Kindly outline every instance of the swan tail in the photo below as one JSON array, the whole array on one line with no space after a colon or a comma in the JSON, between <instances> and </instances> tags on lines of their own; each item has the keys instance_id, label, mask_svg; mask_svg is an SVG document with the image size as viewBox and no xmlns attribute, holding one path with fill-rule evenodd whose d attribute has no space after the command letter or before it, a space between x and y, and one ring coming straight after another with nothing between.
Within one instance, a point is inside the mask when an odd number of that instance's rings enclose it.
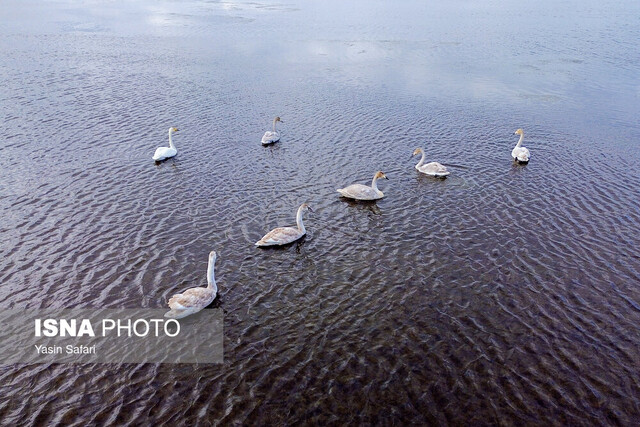
<instances>
[{"instance_id":1,"label":"swan tail","mask_svg":"<svg viewBox=\"0 0 640 427\"><path fill-rule=\"evenodd\" d=\"M187 316L188 314L185 310L181 310L173 309L164 314L165 319L166 318L179 319Z\"/></svg>"},{"instance_id":2,"label":"swan tail","mask_svg":"<svg viewBox=\"0 0 640 427\"><path fill-rule=\"evenodd\" d=\"M271 246L278 243L278 242L275 241L270 239L266 240L262 239L255 243L255 246L261 247L262 246Z\"/></svg>"},{"instance_id":3,"label":"swan tail","mask_svg":"<svg viewBox=\"0 0 640 427\"><path fill-rule=\"evenodd\" d=\"M164 153L162 147L158 147L155 151L153 157L151 158L155 161L160 161L165 159Z\"/></svg>"},{"instance_id":4,"label":"swan tail","mask_svg":"<svg viewBox=\"0 0 640 427\"><path fill-rule=\"evenodd\" d=\"M173 310L184 310L188 308L181 304L180 300L183 296L183 294L175 294L169 299L168 303L169 307Z\"/></svg>"}]
</instances>

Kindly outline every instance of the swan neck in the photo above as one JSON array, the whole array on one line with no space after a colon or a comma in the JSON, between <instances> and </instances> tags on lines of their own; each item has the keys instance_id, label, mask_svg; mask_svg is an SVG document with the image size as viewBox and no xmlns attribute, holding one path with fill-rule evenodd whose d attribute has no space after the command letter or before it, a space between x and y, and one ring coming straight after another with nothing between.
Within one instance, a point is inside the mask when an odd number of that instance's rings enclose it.
<instances>
[{"instance_id":1,"label":"swan neck","mask_svg":"<svg viewBox=\"0 0 640 427\"><path fill-rule=\"evenodd\" d=\"M371 187L378 192L379 190L377 186L377 179L378 179L377 175L374 175L374 177L372 181Z\"/></svg>"},{"instance_id":2,"label":"swan neck","mask_svg":"<svg viewBox=\"0 0 640 427\"><path fill-rule=\"evenodd\" d=\"M276 121L274 118L272 129L275 134L276 131Z\"/></svg>"},{"instance_id":3,"label":"swan neck","mask_svg":"<svg viewBox=\"0 0 640 427\"><path fill-rule=\"evenodd\" d=\"M169 134L169 144L170 148L175 149L175 145L173 144L172 137L172 133L173 133L170 129Z\"/></svg>"},{"instance_id":4,"label":"swan neck","mask_svg":"<svg viewBox=\"0 0 640 427\"><path fill-rule=\"evenodd\" d=\"M516 147L520 147L523 141L524 135L525 134L521 134L518 142L516 146Z\"/></svg>"},{"instance_id":5,"label":"swan neck","mask_svg":"<svg viewBox=\"0 0 640 427\"><path fill-rule=\"evenodd\" d=\"M217 286L215 281L215 277L214 268L215 260L210 258L207 271L207 276L208 288L211 289L215 289L217 292Z\"/></svg>"},{"instance_id":6,"label":"swan neck","mask_svg":"<svg viewBox=\"0 0 640 427\"><path fill-rule=\"evenodd\" d=\"M421 167L424 163L426 155L424 151L422 151L422 154L419 162L416 167L418 168Z\"/></svg>"},{"instance_id":7,"label":"swan neck","mask_svg":"<svg viewBox=\"0 0 640 427\"><path fill-rule=\"evenodd\" d=\"M303 209L304 208L300 207L297 212L296 220L297 226L300 232L305 233L306 233L306 230L304 226L302 218L303 213Z\"/></svg>"}]
</instances>

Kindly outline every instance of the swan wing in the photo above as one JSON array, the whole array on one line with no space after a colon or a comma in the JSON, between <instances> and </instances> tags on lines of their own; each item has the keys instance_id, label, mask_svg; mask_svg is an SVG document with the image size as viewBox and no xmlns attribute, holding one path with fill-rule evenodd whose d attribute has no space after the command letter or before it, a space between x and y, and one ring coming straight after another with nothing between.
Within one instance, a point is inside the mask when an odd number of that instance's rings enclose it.
<instances>
[{"instance_id":1,"label":"swan wing","mask_svg":"<svg viewBox=\"0 0 640 427\"><path fill-rule=\"evenodd\" d=\"M200 287L189 289L182 293L173 295L169 300L168 304L171 309L169 312L165 313L165 317L174 318L182 318L201 310L210 304L215 298L217 292L213 289Z\"/></svg>"},{"instance_id":2,"label":"swan wing","mask_svg":"<svg viewBox=\"0 0 640 427\"><path fill-rule=\"evenodd\" d=\"M269 232L258 241L255 245L258 246L262 246L283 245L294 241L300 238L304 235L298 228L290 227L281 227L273 229Z\"/></svg>"},{"instance_id":3,"label":"swan wing","mask_svg":"<svg viewBox=\"0 0 640 427\"><path fill-rule=\"evenodd\" d=\"M518 153L519 155L520 147L516 147L512 149L511 155L513 159L517 159Z\"/></svg>"},{"instance_id":4,"label":"swan wing","mask_svg":"<svg viewBox=\"0 0 640 427\"><path fill-rule=\"evenodd\" d=\"M524 147L517 147L512 150L512 157L516 160L517 160L521 162L528 162L530 158L530 153L528 149Z\"/></svg>"},{"instance_id":5,"label":"swan wing","mask_svg":"<svg viewBox=\"0 0 640 427\"><path fill-rule=\"evenodd\" d=\"M426 164L419 168L419 171L428 175L437 176L446 176L450 174L450 173L445 166L437 162L431 162Z\"/></svg>"},{"instance_id":6,"label":"swan wing","mask_svg":"<svg viewBox=\"0 0 640 427\"><path fill-rule=\"evenodd\" d=\"M215 290L202 287L198 287L189 289L182 293L176 294L170 298L168 303L170 308L175 309L184 309L198 307L203 308L210 304L215 298L216 294Z\"/></svg>"},{"instance_id":7,"label":"swan wing","mask_svg":"<svg viewBox=\"0 0 640 427\"><path fill-rule=\"evenodd\" d=\"M361 184L351 184L353 185L337 190L342 196L359 200L374 200L378 199L382 197L381 193L376 192L372 187Z\"/></svg>"},{"instance_id":8,"label":"swan wing","mask_svg":"<svg viewBox=\"0 0 640 427\"><path fill-rule=\"evenodd\" d=\"M261 143L266 145L267 144L279 141L280 137L280 136L279 132L268 131L263 135Z\"/></svg>"},{"instance_id":9,"label":"swan wing","mask_svg":"<svg viewBox=\"0 0 640 427\"><path fill-rule=\"evenodd\" d=\"M157 160L155 161L162 160L175 156L177 154L177 150L174 149L169 147L158 147L155 152L153 156L153 160Z\"/></svg>"}]
</instances>

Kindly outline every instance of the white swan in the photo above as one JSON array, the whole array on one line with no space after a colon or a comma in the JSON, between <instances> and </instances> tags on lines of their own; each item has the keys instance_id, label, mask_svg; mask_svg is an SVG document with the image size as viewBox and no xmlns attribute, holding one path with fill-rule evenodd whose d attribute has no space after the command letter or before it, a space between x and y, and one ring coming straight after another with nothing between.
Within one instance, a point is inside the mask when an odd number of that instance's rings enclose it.
<instances>
[{"instance_id":1,"label":"white swan","mask_svg":"<svg viewBox=\"0 0 640 427\"><path fill-rule=\"evenodd\" d=\"M530 156L530 151L526 148L521 146L524 136L523 129L518 129L513 133L521 135L517 144L512 151L511 154L514 160L520 163L525 163L529 162Z\"/></svg>"},{"instance_id":2,"label":"white swan","mask_svg":"<svg viewBox=\"0 0 640 427\"><path fill-rule=\"evenodd\" d=\"M362 184L353 184L341 189L336 189L340 194L345 197L358 200L375 200L383 198L384 196L383 192L378 189L376 179L381 178L388 179L382 171L378 171L374 176L370 187Z\"/></svg>"},{"instance_id":3,"label":"white swan","mask_svg":"<svg viewBox=\"0 0 640 427\"><path fill-rule=\"evenodd\" d=\"M422 153L422 156L419 162L415 167L418 171L430 176L441 178L446 178L450 173L445 166L437 162L431 162L424 165L425 157L425 151L421 148L416 148L412 156Z\"/></svg>"},{"instance_id":4,"label":"white swan","mask_svg":"<svg viewBox=\"0 0 640 427\"><path fill-rule=\"evenodd\" d=\"M174 145L172 141L172 134L178 131L178 129L172 126L169 130L169 147L158 147L155 152L153 156L153 160L158 162L175 156L177 154L177 150Z\"/></svg>"},{"instance_id":5,"label":"white swan","mask_svg":"<svg viewBox=\"0 0 640 427\"><path fill-rule=\"evenodd\" d=\"M303 213L307 210L313 211L307 203L303 203L298 209L296 219L297 227L281 227L273 229L264 236L254 245L259 246L267 246L284 245L298 240L306 234L306 230L303 223L302 218Z\"/></svg>"},{"instance_id":6,"label":"white swan","mask_svg":"<svg viewBox=\"0 0 640 427\"><path fill-rule=\"evenodd\" d=\"M169 300L168 304L171 309L163 316L170 318L179 319L198 312L208 306L215 298L217 294L217 287L214 275L214 266L217 256L216 251L211 251L209 255L207 274L208 287L201 287L191 288L181 293L173 295Z\"/></svg>"},{"instance_id":7,"label":"white swan","mask_svg":"<svg viewBox=\"0 0 640 427\"><path fill-rule=\"evenodd\" d=\"M263 145L268 145L272 143L274 143L280 140L280 134L276 129L276 124L277 122L281 122L283 123L279 116L274 118L273 123L272 131L266 131L264 135L263 136L261 141Z\"/></svg>"}]
</instances>

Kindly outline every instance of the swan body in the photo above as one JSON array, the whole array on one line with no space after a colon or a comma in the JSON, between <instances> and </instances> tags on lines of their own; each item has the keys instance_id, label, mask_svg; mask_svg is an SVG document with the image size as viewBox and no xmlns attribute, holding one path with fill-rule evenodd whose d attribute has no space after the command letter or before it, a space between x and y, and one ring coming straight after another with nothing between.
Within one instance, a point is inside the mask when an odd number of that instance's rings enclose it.
<instances>
[{"instance_id":1,"label":"swan body","mask_svg":"<svg viewBox=\"0 0 640 427\"><path fill-rule=\"evenodd\" d=\"M276 142L280 140L280 134L276 129L276 124L277 122L281 122L283 121L279 118L281 117L277 117L273 120L273 124L272 131L267 131L263 136L261 141L263 145L268 145Z\"/></svg>"},{"instance_id":2,"label":"swan body","mask_svg":"<svg viewBox=\"0 0 640 427\"><path fill-rule=\"evenodd\" d=\"M157 162L173 157L177 154L177 150L175 146L172 141L172 134L178 131L178 129L172 126L169 130L169 147L158 147L155 152L153 156L153 160Z\"/></svg>"},{"instance_id":3,"label":"swan body","mask_svg":"<svg viewBox=\"0 0 640 427\"><path fill-rule=\"evenodd\" d=\"M419 162L415 167L418 171L427 175L436 177L441 178L446 178L450 173L445 166L437 162L424 163L426 154L422 148L418 148L413 152L413 156L421 153L422 156Z\"/></svg>"},{"instance_id":4,"label":"swan body","mask_svg":"<svg viewBox=\"0 0 640 427\"><path fill-rule=\"evenodd\" d=\"M530 151L526 148L521 146L524 137L524 133L522 129L518 129L513 133L520 135L519 141L512 151L511 154L514 160L520 163L528 163L530 158Z\"/></svg>"},{"instance_id":5,"label":"swan body","mask_svg":"<svg viewBox=\"0 0 640 427\"><path fill-rule=\"evenodd\" d=\"M306 234L306 230L303 223L302 218L303 213L307 210L312 210L307 203L303 203L298 209L296 219L297 227L279 227L272 230L260 239L260 240L254 244L259 247L284 245L298 240Z\"/></svg>"},{"instance_id":6,"label":"swan body","mask_svg":"<svg viewBox=\"0 0 640 427\"><path fill-rule=\"evenodd\" d=\"M383 192L378 189L376 179L381 178L388 179L382 171L377 171L373 178L371 186L367 186L362 184L353 184L341 189L336 189L340 194L345 197L357 200L377 200L383 198L384 196Z\"/></svg>"},{"instance_id":7,"label":"swan body","mask_svg":"<svg viewBox=\"0 0 640 427\"><path fill-rule=\"evenodd\" d=\"M217 256L216 251L211 251L209 257L207 275L208 287L197 287L188 289L182 293L173 295L169 300L168 304L171 310L163 315L168 318L179 319L198 312L205 308L214 300L217 294L217 287L214 275L214 266Z\"/></svg>"}]
</instances>

